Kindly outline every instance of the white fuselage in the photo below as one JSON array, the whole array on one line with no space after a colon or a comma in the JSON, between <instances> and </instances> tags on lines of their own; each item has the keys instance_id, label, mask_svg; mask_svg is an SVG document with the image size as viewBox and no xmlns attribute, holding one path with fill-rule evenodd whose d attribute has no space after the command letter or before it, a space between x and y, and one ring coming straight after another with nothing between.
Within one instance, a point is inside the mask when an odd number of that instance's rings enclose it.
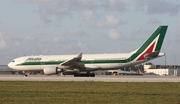
<instances>
[{"instance_id":1,"label":"white fuselage","mask_svg":"<svg viewBox=\"0 0 180 104\"><path fill-rule=\"evenodd\" d=\"M13 61L8 64L9 67L16 70L29 71L36 71L43 70L45 67L50 66L57 66L61 63L58 62L63 62L72 58L76 56L76 55L41 55L39 56L26 56L14 59ZM124 60L131 56L133 54L131 53L125 53L123 54L83 54L81 61L84 62L86 68L87 69L83 71L101 70L105 70L118 69L124 67L126 67L139 63L143 62L141 61L120 62L112 62L108 63L108 61L115 60ZM98 60L100 60L100 62L95 62ZM66 71L68 71L67 69ZM71 71L70 69L69 71ZM102 63L103 62L105 63Z\"/></svg>"}]
</instances>

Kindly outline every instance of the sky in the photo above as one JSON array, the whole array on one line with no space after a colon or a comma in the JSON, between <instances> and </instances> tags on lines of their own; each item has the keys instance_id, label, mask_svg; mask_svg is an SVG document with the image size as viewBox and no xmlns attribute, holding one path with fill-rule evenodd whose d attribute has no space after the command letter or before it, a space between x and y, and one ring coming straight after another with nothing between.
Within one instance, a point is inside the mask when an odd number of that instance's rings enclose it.
<instances>
[{"instance_id":1,"label":"sky","mask_svg":"<svg viewBox=\"0 0 180 104\"><path fill-rule=\"evenodd\" d=\"M7 64L15 58L26 55L50 55L77 54L81 52L84 54L106 53L125 53L133 51L143 44L148 37L155 31L158 26L163 25L168 25L168 28L161 51L165 53L167 58L163 57L150 61L154 64L167 64L172 65L176 64L180 65L180 15L180 0L0 0L0 65Z\"/></svg>"}]
</instances>

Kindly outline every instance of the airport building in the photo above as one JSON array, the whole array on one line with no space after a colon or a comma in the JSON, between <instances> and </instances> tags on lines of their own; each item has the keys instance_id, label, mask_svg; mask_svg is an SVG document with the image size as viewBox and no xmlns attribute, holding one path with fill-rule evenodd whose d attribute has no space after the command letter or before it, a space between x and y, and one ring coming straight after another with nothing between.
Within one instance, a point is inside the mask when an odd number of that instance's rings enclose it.
<instances>
[{"instance_id":1,"label":"airport building","mask_svg":"<svg viewBox=\"0 0 180 104\"><path fill-rule=\"evenodd\" d=\"M152 73L162 76L166 76L167 75L172 76L172 75L176 76L180 76L180 66L176 65L154 65L151 63L146 63L144 66L144 72L148 73Z\"/></svg>"},{"instance_id":2,"label":"airport building","mask_svg":"<svg viewBox=\"0 0 180 104\"><path fill-rule=\"evenodd\" d=\"M162 76L170 75L169 76L175 75L173 76L180 76L180 69L149 69L145 72L148 73L152 73Z\"/></svg>"}]
</instances>

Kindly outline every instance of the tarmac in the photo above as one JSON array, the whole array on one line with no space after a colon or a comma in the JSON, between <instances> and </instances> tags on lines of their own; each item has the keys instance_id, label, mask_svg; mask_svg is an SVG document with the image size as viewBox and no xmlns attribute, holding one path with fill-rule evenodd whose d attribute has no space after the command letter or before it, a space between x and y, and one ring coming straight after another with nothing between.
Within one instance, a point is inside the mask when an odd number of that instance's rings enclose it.
<instances>
[{"instance_id":1,"label":"tarmac","mask_svg":"<svg viewBox=\"0 0 180 104\"><path fill-rule=\"evenodd\" d=\"M30 75L27 77L22 76L24 75L0 75L0 81L86 81L103 82L180 82L180 77L176 76L148 76L144 75L140 76L120 76L104 75L98 75L94 77L75 77L71 75L61 76L53 75L49 76L43 75Z\"/></svg>"}]
</instances>

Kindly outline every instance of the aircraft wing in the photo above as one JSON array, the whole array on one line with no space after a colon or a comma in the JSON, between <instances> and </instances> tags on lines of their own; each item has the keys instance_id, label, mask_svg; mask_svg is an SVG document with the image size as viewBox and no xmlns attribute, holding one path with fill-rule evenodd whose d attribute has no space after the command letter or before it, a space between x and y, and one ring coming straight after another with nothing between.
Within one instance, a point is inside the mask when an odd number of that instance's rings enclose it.
<instances>
[{"instance_id":1,"label":"aircraft wing","mask_svg":"<svg viewBox=\"0 0 180 104\"><path fill-rule=\"evenodd\" d=\"M80 69L85 69L85 66L83 62L81 61L82 57L82 53L79 54L75 57L69 60L65 61L58 66L61 67L71 69L77 69L75 68Z\"/></svg>"}]
</instances>

